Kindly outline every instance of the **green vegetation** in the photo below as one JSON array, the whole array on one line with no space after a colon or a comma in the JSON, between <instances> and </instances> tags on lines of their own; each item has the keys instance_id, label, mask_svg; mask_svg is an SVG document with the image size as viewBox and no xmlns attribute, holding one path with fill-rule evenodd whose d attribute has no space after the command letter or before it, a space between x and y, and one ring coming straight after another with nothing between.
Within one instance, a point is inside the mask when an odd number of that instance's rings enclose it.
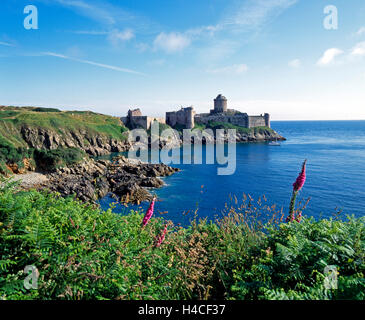
<instances>
[{"instance_id":1,"label":"green vegetation","mask_svg":"<svg viewBox=\"0 0 365 320\"><path fill-rule=\"evenodd\" d=\"M262 127L246 128L229 123L217 122L210 121L206 127L214 130L219 129L223 129L227 130L230 129L234 129L238 132L242 134L248 134L254 132L252 133L258 134L256 133L270 132L274 132L271 128L267 127Z\"/></svg>"},{"instance_id":2,"label":"green vegetation","mask_svg":"<svg viewBox=\"0 0 365 320\"><path fill-rule=\"evenodd\" d=\"M128 215L117 215L108 210L104 212L73 200L35 191L17 192L13 183L3 182L0 191L0 298L7 299L222 299L365 299L364 261L365 247L365 235L364 218L356 219L351 217L344 221L334 219L317 221L305 218L302 222L281 223L275 208L266 205L264 199L244 201L236 208L228 208L230 213L215 223L193 220L188 228L180 228L168 223L168 233L160 248L155 246L156 238L164 228L164 221L160 218L152 218L147 227L141 228L143 213L130 211ZM26 265L34 265L39 270L38 289L26 290L22 284L26 276L23 272ZM324 267L334 265L338 270L338 289L325 289L324 284ZM260 223L259 214L266 223ZM272 219L264 219L268 215Z\"/></svg>"},{"instance_id":3,"label":"green vegetation","mask_svg":"<svg viewBox=\"0 0 365 320\"><path fill-rule=\"evenodd\" d=\"M59 148L55 150L34 150L34 158L38 168L48 171L52 171L58 168L63 167L67 167L75 164L81 161L86 156L85 152L77 148Z\"/></svg>"},{"instance_id":4,"label":"green vegetation","mask_svg":"<svg viewBox=\"0 0 365 320\"><path fill-rule=\"evenodd\" d=\"M9 164L16 164L20 168L24 167L23 159L25 158L29 159L33 159L33 154L34 150L32 149L21 148L21 147L16 148L12 145L0 135L0 174L2 175L11 173L6 165Z\"/></svg>"},{"instance_id":5,"label":"green vegetation","mask_svg":"<svg viewBox=\"0 0 365 320\"><path fill-rule=\"evenodd\" d=\"M206 127L204 124L195 123L195 125L193 129L193 130L197 130L195 129L202 131L207 128Z\"/></svg>"},{"instance_id":6,"label":"green vegetation","mask_svg":"<svg viewBox=\"0 0 365 320\"><path fill-rule=\"evenodd\" d=\"M163 131L168 129L172 129L169 125L162 123L158 123L159 127L159 137ZM147 130L147 134L150 135L151 135L151 128ZM156 119L155 122L157 121L158 122Z\"/></svg>"},{"instance_id":7,"label":"green vegetation","mask_svg":"<svg viewBox=\"0 0 365 320\"><path fill-rule=\"evenodd\" d=\"M38 150L31 148L26 148L18 147L16 148L0 136L0 174L5 175L11 173L5 165L16 164L19 169L24 167L23 159L29 159L33 165L43 170L50 171L63 166L69 166L81 161L86 155L84 151L76 148L60 148L53 150Z\"/></svg>"},{"instance_id":8,"label":"green vegetation","mask_svg":"<svg viewBox=\"0 0 365 320\"><path fill-rule=\"evenodd\" d=\"M119 140L127 140L126 131L129 131L118 118L90 112L73 111L65 112L53 108L17 107L0 107L0 174L6 174L11 173L5 165L16 164L19 168L23 168L23 159L27 158L40 168L46 170L52 170L63 165L70 165L81 160L85 155L83 151L75 148L61 148L54 150L36 150L29 148L22 134L22 128L41 129L56 133L61 137L70 132L81 132L86 137L102 136ZM87 146L89 143L85 137L84 142Z\"/></svg>"},{"instance_id":9,"label":"green vegetation","mask_svg":"<svg viewBox=\"0 0 365 320\"><path fill-rule=\"evenodd\" d=\"M45 108L40 107L32 109L32 111L39 112L61 112L61 110L53 108Z\"/></svg>"},{"instance_id":10,"label":"green vegetation","mask_svg":"<svg viewBox=\"0 0 365 320\"><path fill-rule=\"evenodd\" d=\"M62 136L65 132L76 131L83 131L91 136L99 135L119 140L124 140L128 137L123 133L128 131L119 118L95 113L88 111L83 112L79 111L60 111L54 108L14 107L0 107L0 141L5 141L14 147L27 147L20 130L22 127L39 128L54 131Z\"/></svg>"}]
</instances>

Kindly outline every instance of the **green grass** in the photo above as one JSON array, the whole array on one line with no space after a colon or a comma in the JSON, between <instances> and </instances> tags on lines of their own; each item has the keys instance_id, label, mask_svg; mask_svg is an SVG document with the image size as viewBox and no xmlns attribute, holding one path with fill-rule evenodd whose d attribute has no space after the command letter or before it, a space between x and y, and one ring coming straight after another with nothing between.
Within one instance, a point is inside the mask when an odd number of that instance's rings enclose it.
<instances>
[{"instance_id":1,"label":"green grass","mask_svg":"<svg viewBox=\"0 0 365 320\"><path fill-rule=\"evenodd\" d=\"M155 239L163 231L164 220L154 217L146 227L141 228L143 212L126 211L126 216L100 210L73 200L35 191L17 192L16 186L5 182L0 189L0 299L168 299L365 299L364 273L365 235L364 218L356 219L351 217L342 221L334 219L324 220L305 219L300 223L281 223L273 207L266 205L264 200L244 202L236 208L230 208L230 213L215 223L193 220L188 228L179 228L168 222L168 234L160 247L155 247ZM33 265L39 270L38 289L26 290L23 283L26 276L23 272L26 265ZM324 288L324 267L332 264L338 268L338 290ZM269 215L273 217L262 224L257 217Z\"/></svg>"},{"instance_id":2,"label":"green grass","mask_svg":"<svg viewBox=\"0 0 365 320\"><path fill-rule=\"evenodd\" d=\"M83 112L79 111L61 111L51 108L37 108L25 107L21 108L13 107L0 107L0 139L5 140L14 147L27 147L20 133L21 127L25 126L33 128L41 128L54 131L61 135L65 132L82 130L91 136L96 135L100 135L119 140L126 140L125 133L127 130L119 118L95 113L88 111Z\"/></svg>"}]
</instances>

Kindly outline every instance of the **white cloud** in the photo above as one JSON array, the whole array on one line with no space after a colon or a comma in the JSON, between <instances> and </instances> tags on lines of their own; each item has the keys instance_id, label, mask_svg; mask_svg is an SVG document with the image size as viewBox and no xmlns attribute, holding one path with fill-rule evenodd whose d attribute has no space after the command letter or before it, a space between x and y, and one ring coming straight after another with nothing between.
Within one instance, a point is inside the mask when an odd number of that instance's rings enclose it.
<instances>
[{"instance_id":1,"label":"white cloud","mask_svg":"<svg viewBox=\"0 0 365 320\"><path fill-rule=\"evenodd\" d=\"M332 48L327 50L326 50L321 58L318 60L317 65L320 66L327 66L333 64L335 61L336 57L344 53L343 51L337 48Z\"/></svg>"},{"instance_id":2,"label":"white cloud","mask_svg":"<svg viewBox=\"0 0 365 320\"><path fill-rule=\"evenodd\" d=\"M11 47L15 47L15 45L11 43L5 42L0 41L0 45L5 46Z\"/></svg>"},{"instance_id":3,"label":"white cloud","mask_svg":"<svg viewBox=\"0 0 365 320\"><path fill-rule=\"evenodd\" d=\"M292 68L297 68L301 67L302 64L300 59L296 59L289 61L288 66Z\"/></svg>"},{"instance_id":4,"label":"white cloud","mask_svg":"<svg viewBox=\"0 0 365 320\"><path fill-rule=\"evenodd\" d=\"M254 29L263 25L267 23L271 19L278 16L285 10L292 6L298 2L298 0L249 0L244 2L244 3L232 8L228 13L226 17L221 24L225 27L231 27L235 29L248 30Z\"/></svg>"},{"instance_id":5,"label":"white cloud","mask_svg":"<svg viewBox=\"0 0 365 320\"><path fill-rule=\"evenodd\" d=\"M104 64L91 61L87 60L80 59L68 56L61 54L50 52L45 52L41 54L45 56L50 56L59 58L78 62L91 65L96 66L103 68L121 72L136 74L140 75L144 75L143 73L135 71L130 69Z\"/></svg>"},{"instance_id":6,"label":"white cloud","mask_svg":"<svg viewBox=\"0 0 365 320\"><path fill-rule=\"evenodd\" d=\"M350 55L356 57L358 57L365 56L365 42L360 42L362 43L358 43L351 51Z\"/></svg>"},{"instance_id":7,"label":"white cloud","mask_svg":"<svg viewBox=\"0 0 365 320\"><path fill-rule=\"evenodd\" d=\"M184 49L189 46L191 42L190 38L183 34L174 32L168 33L161 32L154 40L154 45L155 49L160 49L168 53L172 53L180 51Z\"/></svg>"},{"instance_id":8,"label":"white cloud","mask_svg":"<svg viewBox=\"0 0 365 320\"><path fill-rule=\"evenodd\" d=\"M86 35L106 35L109 33L106 31L102 31L86 30L81 30L77 31L73 31L73 33L77 34Z\"/></svg>"},{"instance_id":9,"label":"white cloud","mask_svg":"<svg viewBox=\"0 0 365 320\"><path fill-rule=\"evenodd\" d=\"M234 64L236 65L228 66L224 67L215 69L208 70L209 73L216 74L238 75L245 73L248 71L248 66L245 64Z\"/></svg>"},{"instance_id":10,"label":"white cloud","mask_svg":"<svg viewBox=\"0 0 365 320\"><path fill-rule=\"evenodd\" d=\"M126 29L122 31L115 29L108 34L108 39L112 44L116 45L120 43L120 42L124 42L130 40L135 37L134 32L130 29Z\"/></svg>"},{"instance_id":11,"label":"white cloud","mask_svg":"<svg viewBox=\"0 0 365 320\"><path fill-rule=\"evenodd\" d=\"M365 26L363 27L362 27L355 33L359 36L360 36L364 34L365 34Z\"/></svg>"},{"instance_id":12,"label":"white cloud","mask_svg":"<svg viewBox=\"0 0 365 320\"><path fill-rule=\"evenodd\" d=\"M107 40L113 44L114 45L118 45L119 43L128 41L136 37L133 30L131 29L126 29L122 30L116 29L112 29L114 30L109 31L81 30L77 31L73 31L73 33L82 35L99 36L107 36Z\"/></svg>"},{"instance_id":13,"label":"white cloud","mask_svg":"<svg viewBox=\"0 0 365 320\"><path fill-rule=\"evenodd\" d=\"M115 24L116 21L114 13L108 8L104 7L100 5L90 4L83 0L56 0L57 3L65 7L73 9L77 11L81 14L91 19L101 22L109 24Z\"/></svg>"}]
</instances>

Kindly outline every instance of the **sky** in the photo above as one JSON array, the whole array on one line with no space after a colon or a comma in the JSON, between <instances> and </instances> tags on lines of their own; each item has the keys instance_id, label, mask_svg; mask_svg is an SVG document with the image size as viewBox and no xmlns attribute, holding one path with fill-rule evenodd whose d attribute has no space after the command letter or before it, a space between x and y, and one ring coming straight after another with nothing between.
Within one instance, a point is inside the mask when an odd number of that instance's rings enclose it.
<instances>
[{"instance_id":1,"label":"sky","mask_svg":"<svg viewBox=\"0 0 365 320\"><path fill-rule=\"evenodd\" d=\"M254 115L269 112L273 120L348 120L365 119L365 0L127 0L0 0L0 105L57 107L63 110L88 110L123 117L130 108L140 108L145 115L164 116L166 112L193 105L197 112L208 112L213 106L213 99L220 93L228 98L228 107ZM337 29L326 29L324 22L331 12L324 12L328 5L336 6L338 17ZM25 19L35 11L24 12L27 5L33 5L37 10L37 19L27 20L34 28L37 21L37 29L27 29Z\"/></svg>"}]
</instances>

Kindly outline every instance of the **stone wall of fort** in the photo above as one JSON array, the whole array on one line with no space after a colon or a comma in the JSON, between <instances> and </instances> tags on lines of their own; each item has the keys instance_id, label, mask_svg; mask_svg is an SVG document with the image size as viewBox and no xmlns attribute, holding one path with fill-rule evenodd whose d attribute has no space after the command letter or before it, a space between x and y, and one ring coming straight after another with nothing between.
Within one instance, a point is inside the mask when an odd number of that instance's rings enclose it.
<instances>
[{"instance_id":1,"label":"stone wall of fort","mask_svg":"<svg viewBox=\"0 0 365 320\"><path fill-rule=\"evenodd\" d=\"M150 129L152 121L157 121L161 123L165 124L165 119L163 118L152 117L144 116L130 116L132 117L126 116L128 117L122 117L121 119L123 123L133 129L138 128L142 128L146 130Z\"/></svg>"},{"instance_id":2,"label":"stone wall of fort","mask_svg":"<svg viewBox=\"0 0 365 320\"><path fill-rule=\"evenodd\" d=\"M166 124L170 125L171 127L175 127L176 125L180 125L185 127L186 129L190 129L194 128L195 124L194 117L195 117L195 113L193 107L190 107L186 108L181 108L181 110L172 112L166 112Z\"/></svg>"},{"instance_id":3,"label":"stone wall of fort","mask_svg":"<svg viewBox=\"0 0 365 320\"><path fill-rule=\"evenodd\" d=\"M195 122L206 125L211 121L214 122L230 123L234 125L249 128L264 126L270 127L270 117L268 114L257 116L248 116L247 113L238 113L230 115L225 113L219 113L215 114L199 114L195 116Z\"/></svg>"}]
</instances>

